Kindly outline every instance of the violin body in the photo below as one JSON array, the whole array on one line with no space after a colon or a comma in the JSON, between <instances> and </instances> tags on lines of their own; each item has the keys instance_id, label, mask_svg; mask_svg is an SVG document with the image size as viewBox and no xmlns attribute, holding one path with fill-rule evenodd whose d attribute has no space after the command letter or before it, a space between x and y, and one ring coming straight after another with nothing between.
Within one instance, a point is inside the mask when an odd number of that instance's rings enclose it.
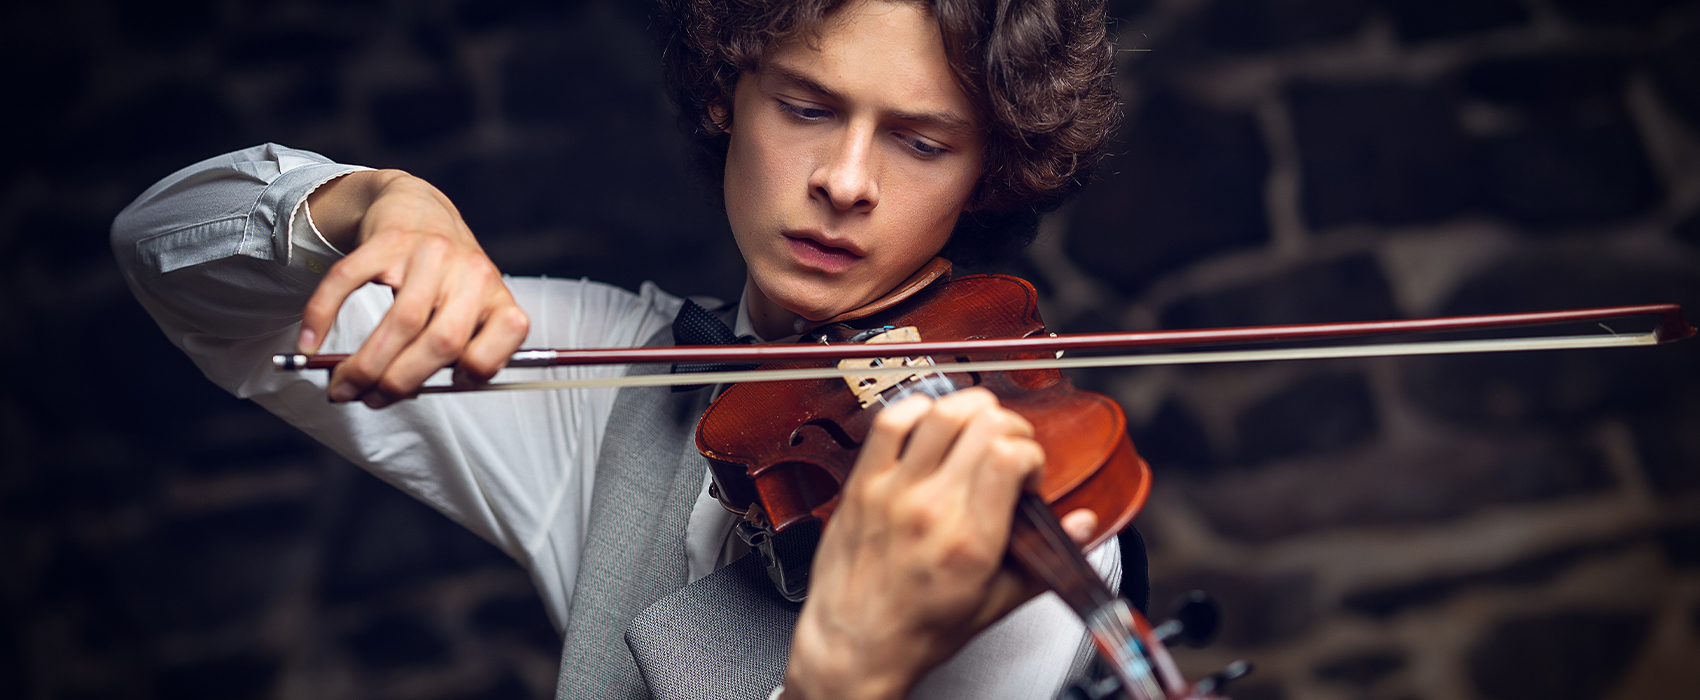
<instances>
[{"instance_id":1,"label":"violin body","mask_svg":"<svg viewBox=\"0 0 1700 700\"><path fill-rule=\"evenodd\" d=\"M852 383L838 378L787 382L734 384L721 394L698 423L697 446L710 461L716 493L723 505L758 527L778 534L804 523L824 524L837 505L839 492L870 429L877 405L866 407ZM1149 495L1150 470L1127 436L1125 415L1118 404L1106 396L1077 389L1056 369L989 373L951 371L951 364L970 360L1019 359L1021 355L929 357L934 366L917 368L919 374L942 373L956 389L979 385L993 392L1004 406L1030 420L1047 459L1037 493L1058 515L1086 507L1099 516L1091 544L1100 544L1127 526ZM820 340L849 342L876 329L914 327L922 340L1026 338L1047 333L1037 308L1037 293L1027 281L1004 275L973 275L935 282L875 315L819 328L812 334ZM800 363L766 365L763 369L817 366ZM901 345L893 344L893 355L902 355Z\"/></svg>"},{"instance_id":2,"label":"violin body","mask_svg":"<svg viewBox=\"0 0 1700 700\"><path fill-rule=\"evenodd\" d=\"M820 532L838 504L841 491L880 407L916 390L936 395L977 385L991 391L1005 407L1028 419L1047 458L1038 487L1017 500L1008 556L1058 594L1082 619L1107 666L1114 671L1118 696L1141 700L1199 700L1218 696L1183 679L1151 626L1104 584L1060 524L1059 516L1085 507L1098 515L1089 548L1103 543L1127 526L1149 495L1151 473L1126 434L1126 418L1118 403L1100 394L1077 389L1055 368L998 372L952 371L953 363L1026 358L1018 354L906 357L903 342L976 339L1020 339L1047 333L1038 311L1036 290L1023 279L999 275L974 275L938 281L871 304L876 310L864 316L854 312L816 329L806 341L890 343L893 357L839 361L840 368L882 367L896 370L829 379L733 384L716 399L698 423L697 446L710 462L715 495L727 509L745 516L737 531L760 555L781 595L797 603L806 596L808 568ZM769 364L761 369L807 368L807 364Z\"/></svg>"}]
</instances>

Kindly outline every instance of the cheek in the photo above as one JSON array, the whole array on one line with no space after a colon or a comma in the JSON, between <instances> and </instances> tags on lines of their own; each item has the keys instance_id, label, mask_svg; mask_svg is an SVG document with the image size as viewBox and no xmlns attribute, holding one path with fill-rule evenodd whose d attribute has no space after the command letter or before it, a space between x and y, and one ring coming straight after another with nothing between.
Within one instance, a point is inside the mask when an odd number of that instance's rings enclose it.
<instances>
[{"instance_id":1,"label":"cheek","mask_svg":"<svg viewBox=\"0 0 1700 700\"><path fill-rule=\"evenodd\" d=\"M735 135L729 144L723 188L728 216L736 233L740 224L759 224L768 217L774 195L781 191L787 175L784 168L789 159L777 157L771 144L764 143L758 138L741 138Z\"/></svg>"},{"instance_id":2,"label":"cheek","mask_svg":"<svg viewBox=\"0 0 1700 700\"><path fill-rule=\"evenodd\" d=\"M937 252L948 240L967 202L972 186L961 186L959 177L912 179L905 183L905 189L918 195L904 198L900 219L913 222L922 228L915 232L917 245Z\"/></svg>"},{"instance_id":3,"label":"cheek","mask_svg":"<svg viewBox=\"0 0 1700 700\"><path fill-rule=\"evenodd\" d=\"M751 167L747 144L740 143L739 139L734 137L728 151L724 176L723 193L728 220L735 235L739 237L753 224L752 220L759 203L758 193L762 191L760 184L754 181L756 176Z\"/></svg>"}]
</instances>

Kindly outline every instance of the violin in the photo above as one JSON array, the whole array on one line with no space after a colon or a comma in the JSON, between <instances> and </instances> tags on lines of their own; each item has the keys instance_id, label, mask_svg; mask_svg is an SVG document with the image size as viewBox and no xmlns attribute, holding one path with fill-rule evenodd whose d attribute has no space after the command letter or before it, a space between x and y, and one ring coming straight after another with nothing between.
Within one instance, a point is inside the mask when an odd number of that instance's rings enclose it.
<instances>
[{"instance_id":1,"label":"violin","mask_svg":"<svg viewBox=\"0 0 1700 700\"><path fill-rule=\"evenodd\" d=\"M781 595L798 602L806 595L808 565L818 536L839 503L839 494L879 409L917 392L935 397L969 387L983 387L1032 424L1047 461L1037 487L1020 498L1009 544L1009 557L1060 596L1086 624L1100 655L1128 696L1142 700L1207 697L1212 691L1185 682L1149 623L1105 585L1058 521L1059 515L1084 508L1098 515L1089 546L1100 545L1127 526L1149 496L1152 473L1129 439L1122 407L1106 396L1075 388L1056 368L990 372L958 368L969 362L1011 358L1005 353L969 353L947 356L915 356L903 345L933 339L1013 339L1048 335L1037 308L1037 293L1027 281L1003 275L972 275L934 282L873 314L816 328L805 338L819 343L885 346L890 356L841 360L840 369L905 368L900 373L852 373L843 377L784 382L732 384L711 404L698 423L696 445L710 463L714 494L726 508L744 517L737 532L760 555ZM780 363L762 369L785 370L807 365Z\"/></svg>"},{"instance_id":2,"label":"violin","mask_svg":"<svg viewBox=\"0 0 1700 700\"><path fill-rule=\"evenodd\" d=\"M1677 305L1666 304L1428 319L1058 336L1045 332L1032 286L1014 277L976 275L946 280L950 264L937 258L891 293L869 305L827 321L808 335L814 342L782 345L520 350L513 355L510 368L605 364L767 362L756 370L496 382L479 386L426 386L420 393L737 382L720 395L698 425L698 446L710 461L714 496L743 518L737 532L761 554L781 594L798 601L806 592L807 566L822 527L836 507L838 493L877 408L916 392L938 395L970 386L984 386L1032 423L1048 461L1036 492L1022 496L1011 538L1010 557L1043 581L1080 615L1113 677L1090 687L1071 688L1069 698L1214 699L1221 684L1250 671L1243 661L1189 685L1163 646L1178 633L1174 621L1154 627L1105 586L1057 522L1057 514L1088 507L1099 516L1089 545L1098 546L1129 523L1150 493L1150 470L1131 445L1120 406L1102 395L1075 389L1057 370L1064 368L1651 346L1696 335ZM1607 332L1553 337L1520 337L1300 347L1248 347L1254 344L1370 339L1402 334L1513 329L1559 323L1595 323ZM331 369L348 355L279 354L272 359L278 370ZM1608 319L1655 317L1651 330L1622 334L1604 324ZM1194 350L1136 355L1125 350L1178 346ZM1063 357L1065 352L1106 350L1118 354ZM1223 351L1194 349L1223 344L1241 346Z\"/></svg>"}]
</instances>

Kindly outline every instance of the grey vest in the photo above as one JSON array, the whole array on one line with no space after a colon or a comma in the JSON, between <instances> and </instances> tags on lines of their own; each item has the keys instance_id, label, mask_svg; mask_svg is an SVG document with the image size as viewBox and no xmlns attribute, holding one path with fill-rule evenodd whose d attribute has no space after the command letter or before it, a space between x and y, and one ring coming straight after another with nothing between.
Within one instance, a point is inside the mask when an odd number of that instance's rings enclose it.
<instances>
[{"instance_id":1,"label":"grey vest","mask_svg":"<svg viewBox=\"0 0 1700 700\"><path fill-rule=\"evenodd\" d=\"M672 392L668 387L622 388L613 407L597 466L586 540L565 631L557 698L764 698L782 679L798 609L778 596L755 557L748 557L686 587L685 527L706 473L706 462L694 446L695 424L709 402L711 391ZM648 345L669 344L669 331L663 329ZM664 372L666 367L640 366L632 374Z\"/></svg>"}]
</instances>

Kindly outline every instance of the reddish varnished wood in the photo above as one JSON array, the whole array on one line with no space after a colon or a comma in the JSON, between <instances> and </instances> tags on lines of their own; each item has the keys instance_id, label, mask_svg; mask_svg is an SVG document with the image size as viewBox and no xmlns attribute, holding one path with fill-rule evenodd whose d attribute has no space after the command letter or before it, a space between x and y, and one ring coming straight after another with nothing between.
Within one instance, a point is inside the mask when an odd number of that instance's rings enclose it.
<instances>
[{"instance_id":1,"label":"reddish varnished wood","mask_svg":"<svg viewBox=\"0 0 1700 700\"><path fill-rule=\"evenodd\" d=\"M720 396L699 421L697 445L709 459L722 501L740 513L756 502L778 532L809 519L828 519L837 503L837 495L870 428L876 410L863 409L842 379L735 384ZM1006 407L1026 417L1035 427L1035 439L1045 450L1047 462L1037 492L1059 514L1086 507L1099 515L1094 544L1107 540L1129 523L1149 494L1151 472L1126 436L1126 419L1119 405L1105 396L1076 389L1056 369L996 373L952 372L949 366L966 355L932 355L940 370L959 387L980 386L992 391ZM857 330L887 325L919 327L923 339L950 338L1011 339L1045 335L1034 288L1023 280L1007 276L973 275L938 283L877 314L827 331L848 337ZM915 356L913 344L883 345L883 355ZM827 363L791 363L763 366L767 369L816 366ZM975 353L975 360L1008 358L1006 353Z\"/></svg>"},{"instance_id":2,"label":"reddish varnished wood","mask_svg":"<svg viewBox=\"0 0 1700 700\"><path fill-rule=\"evenodd\" d=\"M952 371L951 364L968 360L963 353L929 357L957 388L976 386L992 391L1004 406L1029 419L1047 460L1035 492L1023 495L1013 516L1009 556L1061 597L1083 620L1102 619L1101 610L1124 609L1059 524L1059 515L1087 508L1098 516L1090 547L1107 541L1129 523L1149 495L1151 474L1126 434L1126 419L1119 405L1101 394L1077 390L1056 369L989 373ZM708 460L722 503L780 532L811 520L828 521L880 405L865 408L842 378L780 382L734 384L718 397L698 422L697 445ZM1033 286L1014 277L979 275L935 283L901 300L878 313L819 330L828 337L846 338L870 328L914 326L923 339L953 338L1014 339L1045 335ZM1129 610L1130 621L1094 636L1106 658L1114 658L1118 650L1142 644L1152 663L1111 665L1126 688L1138 686L1169 699L1192 695L1143 618ZM916 357L912 343L874 345L879 357ZM977 361L1012 358L1008 352L974 357ZM795 362L762 369L804 367Z\"/></svg>"}]
</instances>

